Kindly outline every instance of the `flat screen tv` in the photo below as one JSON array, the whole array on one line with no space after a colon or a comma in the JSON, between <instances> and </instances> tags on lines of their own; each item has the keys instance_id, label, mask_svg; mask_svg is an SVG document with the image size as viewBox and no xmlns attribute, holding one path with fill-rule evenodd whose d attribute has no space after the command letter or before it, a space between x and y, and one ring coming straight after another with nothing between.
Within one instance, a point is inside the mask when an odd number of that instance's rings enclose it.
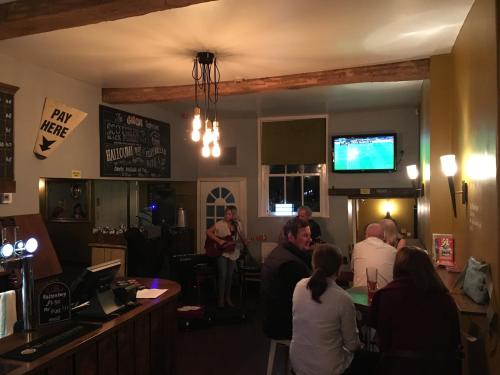
<instances>
[{"instance_id":1,"label":"flat screen tv","mask_svg":"<svg viewBox=\"0 0 500 375\"><path fill-rule=\"evenodd\" d=\"M344 135L332 137L332 171L338 173L352 173L375 172L392 172L396 170L396 148L397 138L395 133L387 133L383 134Z\"/></svg>"}]
</instances>

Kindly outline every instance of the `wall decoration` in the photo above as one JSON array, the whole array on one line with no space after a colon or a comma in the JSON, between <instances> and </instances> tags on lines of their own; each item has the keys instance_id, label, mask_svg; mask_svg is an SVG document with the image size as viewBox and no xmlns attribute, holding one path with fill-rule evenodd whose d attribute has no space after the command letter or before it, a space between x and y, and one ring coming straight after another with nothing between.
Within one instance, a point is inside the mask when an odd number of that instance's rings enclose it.
<instances>
[{"instance_id":1,"label":"wall decoration","mask_svg":"<svg viewBox=\"0 0 500 375\"><path fill-rule=\"evenodd\" d=\"M37 158L44 159L48 157L54 150L58 148L69 135L83 120L88 114L75 108L70 107L63 103L53 99L46 98L43 111L38 134L33 151Z\"/></svg>"},{"instance_id":2,"label":"wall decoration","mask_svg":"<svg viewBox=\"0 0 500 375\"><path fill-rule=\"evenodd\" d=\"M445 266L453 267L455 264L454 243L454 239L452 234L433 234L433 256L435 256L436 262L438 265Z\"/></svg>"},{"instance_id":3,"label":"wall decoration","mask_svg":"<svg viewBox=\"0 0 500 375\"><path fill-rule=\"evenodd\" d=\"M131 177L154 178L170 178L170 124L100 105L100 145L101 177Z\"/></svg>"}]
</instances>

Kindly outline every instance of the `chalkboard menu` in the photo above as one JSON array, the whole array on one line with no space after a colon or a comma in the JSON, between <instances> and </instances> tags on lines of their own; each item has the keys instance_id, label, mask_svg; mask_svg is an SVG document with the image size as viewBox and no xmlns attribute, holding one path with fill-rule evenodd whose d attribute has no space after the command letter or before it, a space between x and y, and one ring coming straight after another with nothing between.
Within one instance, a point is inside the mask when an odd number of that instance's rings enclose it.
<instances>
[{"instance_id":1,"label":"chalkboard menu","mask_svg":"<svg viewBox=\"0 0 500 375\"><path fill-rule=\"evenodd\" d=\"M100 149L101 177L131 177L154 178L170 178L170 124L100 105Z\"/></svg>"},{"instance_id":2,"label":"chalkboard menu","mask_svg":"<svg viewBox=\"0 0 500 375\"><path fill-rule=\"evenodd\" d=\"M70 318L70 294L69 289L63 282L55 282L46 286L41 292L39 296L39 321L40 325L67 320Z\"/></svg>"},{"instance_id":3,"label":"chalkboard menu","mask_svg":"<svg viewBox=\"0 0 500 375\"><path fill-rule=\"evenodd\" d=\"M0 84L0 181L14 181L14 94L18 88L16 87L3 84ZM8 190L5 192L12 192L14 191Z\"/></svg>"}]
</instances>

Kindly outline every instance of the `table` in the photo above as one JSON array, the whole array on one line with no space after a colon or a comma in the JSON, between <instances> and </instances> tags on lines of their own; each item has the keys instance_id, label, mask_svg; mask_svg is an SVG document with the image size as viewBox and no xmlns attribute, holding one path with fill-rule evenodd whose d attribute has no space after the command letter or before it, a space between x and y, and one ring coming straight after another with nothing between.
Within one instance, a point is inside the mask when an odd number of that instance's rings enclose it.
<instances>
[{"instance_id":1,"label":"table","mask_svg":"<svg viewBox=\"0 0 500 375\"><path fill-rule=\"evenodd\" d=\"M177 283L168 280L137 278L140 283L150 288L169 289L165 293L154 299L141 299L139 306L105 323L97 330L84 335L53 351L31 362L24 362L4 359L0 359L0 365L13 365L19 366L6 374L10 375L32 374L37 375L77 375L106 374L110 375L127 374L157 374L168 375L174 373L174 351L177 328L176 321L176 300L181 288ZM41 328L29 334L25 333L19 333L0 339L0 353L5 353L27 342L46 335L59 328L53 327Z\"/></svg>"}]
</instances>

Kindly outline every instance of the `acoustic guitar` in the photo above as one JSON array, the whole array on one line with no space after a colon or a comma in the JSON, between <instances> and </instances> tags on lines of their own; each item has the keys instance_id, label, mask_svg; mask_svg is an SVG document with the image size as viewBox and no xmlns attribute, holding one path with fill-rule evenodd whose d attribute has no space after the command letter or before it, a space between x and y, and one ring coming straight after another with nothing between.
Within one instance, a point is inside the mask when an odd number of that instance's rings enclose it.
<instances>
[{"instance_id":1,"label":"acoustic guitar","mask_svg":"<svg viewBox=\"0 0 500 375\"><path fill-rule=\"evenodd\" d=\"M206 238L204 247L206 252L206 255L210 257L217 257L225 253L231 253L235 251L236 245L236 241L233 240L232 236L229 235L220 239L226 241L221 245L207 235Z\"/></svg>"}]
</instances>

